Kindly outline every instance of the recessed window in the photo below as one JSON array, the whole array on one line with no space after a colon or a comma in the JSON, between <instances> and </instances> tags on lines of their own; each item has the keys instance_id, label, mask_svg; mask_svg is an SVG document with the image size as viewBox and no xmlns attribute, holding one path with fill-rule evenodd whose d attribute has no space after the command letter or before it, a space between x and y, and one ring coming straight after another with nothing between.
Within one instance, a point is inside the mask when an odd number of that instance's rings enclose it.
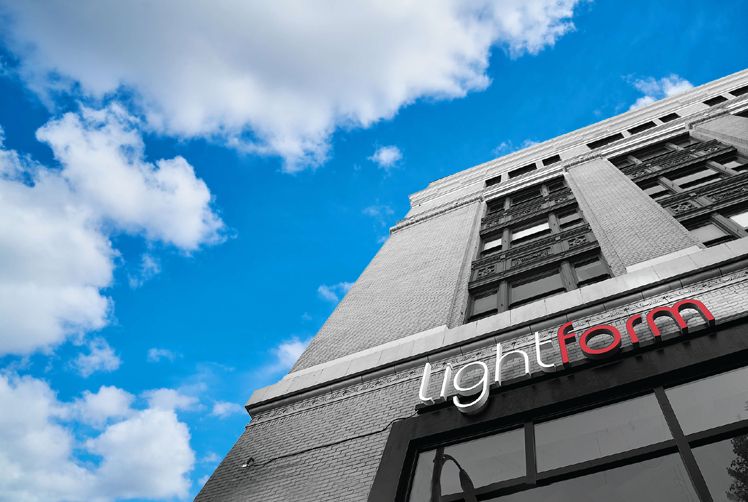
<instances>
[{"instance_id":1,"label":"recessed window","mask_svg":"<svg viewBox=\"0 0 748 502\"><path fill-rule=\"evenodd\" d=\"M699 141L692 137L688 134L684 134L668 140L667 142L680 146L684 148L691 145L699 143Z\"/></svg>"},{"instance_id":2,"label":"recessed window","mask_svg":"<svg viewBox=\"0 0 748 502\"><path fill-rule=\"evenodd\" d=\"M596 140L587 144L590 149L596 149L618 140L623 139L623 135L621 133L617 133L612 135Z\"/></svg>"},{"instance_id":3,"label":"recessed window","mask_svg":"<svg viewBox=\"0 0 748 502\"><path fill-rule=\"evenodd\" d=\"M737 97L743 95L748 94L748 85L729 91L732 95Z\"/></svg>"},{"instance_id":4,"label":"recessed window","mask_svg":"<svg viewBox=\"0 0 748 502\"><path fill-rule=\"evenodd\" d=\"M652 198L656 200L669 196L671 193L669 189L660 184L655 182L651 184L642 186L642 190L646 193Z\"/></svg>"},{"instance_id":5,"label":"recessed window","mask_svg":"<svg viewBox=\"0 0 748 502\"><path fill-rule=\"evenodd\" d=\"M549 181L546 184L549 194L565 189L566 187L563 177L559 177Z\"/></svg>"},{"instance_id":6,"label":"recessed window","mask_svg":"<svg viewBox=\"0 0 748 502\"><path fill-rule=\"evenodd\" d=\"M714 223L710 222L706 222L689 231L697 239L708 247L718 244L727 240L731 240L733 237L724 230Z\"/></svg>"},{"instance_id":7,"label":"recessed window","mask_svg":"<svg viewBox=\"0 0 748 502\"><path fill-rule=\"evenodd\" d=\"M485 185L486 187L495 185L501 183L501 176L499 175L500 176L493 177L486 180Z\"/></svg>"},{"instance_id":8,"label":"recessed window","mask_svg":"<svg viewBox=\"0 0 748 502\"><path fill-rule=\"evenodd\" d=\"M545 221L537 221L531 224L512 231L512 243L515 245L535 239L550 233L550 228L547 220Z\"/></svg>"},{"instance_id":9,"label":"recessed window","mask_svg":"<svg viewBox=\"0 0 748 502\"><path fill-rule=\"evenodd\" d=\"M487 209L488 213L492 213L504 210L505 208L505 199L501 198L499 199L494 199L487 202Z\"/></svg>"},{"instance_id":10,"label":"recessed window","mask_svg":"<svg viewBox=\"0 0 748 502\"><path fill-rule=\"evenodd\" d=\"M531 164L508 172L509 179L512 179L518 177L536 170L535 164Z\"/></svg>"},{"instance_id":11,"label":"recessed window","mask_svg":"<svg viewBox=\"0 0 748 502\"><path fill-rule=\"evenodd\" d=\"M518 280L510 285L511 305L513 307L555 294L566 291L560 273L559 269L553 269L528 278Z\"/></svg>"},{"instance_id":12,"label":"recessed window","mask_svg":"<svg viewBox=\"0 0 748 502\"><path fill-rule=\"evenodd\" d=\"M677 113L673 112L662 117L661 116L659 120L665 123L678 119L680 117Z\"/></svg>"},{"instance_id":13,"label":"recessed window","mask_svg":"<svg viewBox=\"0 0 748 502\"><path fill-rule=\"evenodd\" d=\"M722 178L722 174L709 168L702 166L683 170L668 175L667 177L681 188L685 190L692 189L718 181Z\"/></svg>"},{"instance_id":14,"label":"recessed window","mask_svg":"<svg viewBox=\"0 0 748 502\"><path fill-rule=\"evenodd\" d=\"M473 318L480 316L490 315L498 311L498 296L496 291L495 291L476 297L473 302L472 313Z\"/></svg>"},{"instance_id":15,"label":"recessed window","mask_svg":"<svg viewBox=\"0 0 748 502\"><path fill-rule=\"evenodd\" d=\"M730 215L730 219L745 229L748 229L748 210L744 210L740 212L731 216Z\"/></svg>"},{"instance_id":16,"label":"recessed window","mask_svg":"<svg viewBox=\"0 0 748 502\"><path fill-rule=\"evenodd\" d=\"M748 170L748 158L744 157L740 155L737 155L731 159L721 162L722 165L727 168L733 169L734 171L741 172Z\"/></svg>"},{"instance_id":17,"label":"recessed window","mask_svg":"<svg viewBox=\"0 0 748 502\"><path fill-rule=\"evenodd\" d=\"M553 156L545 159L541 162L546 166L548 166L556 163L561 161L561 159L559 155L555 155Z\"/></svg>"},{"instance_id":18,"label":"recessed window","mask_svg":"<svg viewBox=\"0 0 748 502\"><path fill-rule=\"evenodd\" d=\"M627 130L631 134L636 134L652 128L656 127L655 123L651 121L649 121Z\"/></svg>"},{"instance_id":19,"label":"recessed window","mask_svg":"<svg viewBox=\"0 0 748 502\"><path fill-rule=\"evenodd\" d=\"M510 196L512 205L516 205L530 201L534 199L540 198L542 195L539 187L533 187L528 189L522 190L514 193Z\"/></svg>"},{"instance_id":20,"label":"recessed window","mask_svg":"<svg viewBox=\"0 0 748 502\"><path fill-rule=\"evenodd\" d=\"M484 242L482 253L485 254L489 254L498 250L501 249L502 241L501 237L494 237Z\"/></svg>"},{"instance_id":21,"label":"recessed window","mask_svg":"<svg viewBox=\"0 0 748 502\"><path fill-rule=\"evenodd\" d=\"M723 96L719 95L704 101L703 103L709 106L713 106L726 101L728 99Z\"/></svg>"},{"instance_id":22,"label":"recessed window","mask_svg":"<svg viewBox=\"0 0 748 502\"><path fill-rule=\"evenodd\" d=\"M558 215L558 219L560 228L563 229L569 228L577 225L583 222L582 216L577 209L575 209L570 211L562 213Z\"/></svg>"},{"instance_id":23,"label":"recessed window","mask_svg":"<svg viewBox=\"0 0 748 502\"><path fill-rule=\"evenodd\" d=\"M574 266L578 284L579 287L601 281L609 278L610 276L607 266L598 257L594 257L577 263Z\"/></svg>"}]
</instances>

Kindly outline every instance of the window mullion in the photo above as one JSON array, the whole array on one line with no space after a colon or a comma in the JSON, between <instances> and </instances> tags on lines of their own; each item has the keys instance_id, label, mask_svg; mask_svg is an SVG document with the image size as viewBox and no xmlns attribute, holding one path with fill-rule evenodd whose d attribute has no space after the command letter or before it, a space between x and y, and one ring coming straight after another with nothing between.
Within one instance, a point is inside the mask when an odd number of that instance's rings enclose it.
<instances>
[{"instance_id":1,"label":"window mullion","mask_svg":"<svg viewBox=\"0 0 748 502\"><path fill-rule=\"evenodd\" d=\"M663 387L656 387L654 391L672 435L677 447L690 479L697 494L702 502L714 502L705 481L682 429Z\"/></svg>"},{"instance_id":2,"label":"window mullion","mask_svg":"<svg viewBox=\"0 0 748 502\"><path fill-rule=\"evenodd\" d=\"M526 477L528 485L535 486L537 482L537 467L535 441L535 431L533 422L528 422L524 424L525 440L526 464Z\"/></svg>"}]
</instances>

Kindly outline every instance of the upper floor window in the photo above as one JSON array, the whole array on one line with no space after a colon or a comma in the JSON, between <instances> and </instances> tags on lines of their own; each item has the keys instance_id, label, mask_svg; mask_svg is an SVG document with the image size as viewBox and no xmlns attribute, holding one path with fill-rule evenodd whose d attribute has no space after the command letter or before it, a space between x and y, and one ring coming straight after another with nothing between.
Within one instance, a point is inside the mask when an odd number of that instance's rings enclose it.
<instances>
[{"instance_id":1,"label":"upper floor window","mask_svg":"<svg viewBox=\"0 0 748 502\"><path fill-rule=\"evenodd\" d=\"M705 104L709 106L714 106L717 104L727 101L727 100L728 99L723 96L719 95L712 98L705 100L704 103Z\"/></svg>"},{"instance_id":2,"label":"upper floor window","mask_svg":"<svg viewBox=\"0 0 748 502\"><path fill-rule=\"evenodd\" d=\"M536 170L536 166L533 162L533 164L528 165L508 172L509 180L529 173Z\"/></svg>"}]
</instances>

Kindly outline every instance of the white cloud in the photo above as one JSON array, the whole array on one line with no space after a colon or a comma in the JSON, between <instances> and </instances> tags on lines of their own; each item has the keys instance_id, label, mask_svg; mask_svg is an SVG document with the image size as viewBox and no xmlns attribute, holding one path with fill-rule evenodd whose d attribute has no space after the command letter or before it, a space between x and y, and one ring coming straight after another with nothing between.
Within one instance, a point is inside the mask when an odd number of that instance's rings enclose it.
<instances>
[{"instance_id":1,"label":"white cloud","mask_svg":"<svg viewBox=\"0 0 748 502\"><path fill-rule=\"evenodd\" d=\"M161 272L160 264L157 258L148 253L144 253L141 257L139 267L136 273L128 275L128 283L131 288L135 289L140 287L156 275Z\"/></svg>"},{"instance_id":2,"label":"white cloud","mask_svg":"<svg viewBox=\"0 0 748 502\"><path fill-rule=\"evenodd\" d=\"M524 139L519 145L515 145L512 141L503 141L494 148L492 152L495 155L499 156L506 155L513 152L527 148L532 147L540 142L530 139Z\"/></svg>"},{"instance_id":3,"label":"white cloud","mask_svg":"<svg viewBox=\"0 0 748 502\"><path fill-rule=\"evenodd\" d=\"M176 353L170 350L162 348L150 348L147 352L147 361L155 363L163 360L174 361L178 355Z\"/></svg>"},{"instance_id":4,"label":"white cloud","mask_svg":"<svg viewBox=\"0 0 748 502\"><path fill-rule=\"evenodd\" d=\"M180 410L187 411L199 408L199 401L196 397L184 393L174 389L166 388L160 388L144 392L143 395L151 408L166 410Z\"/></svg>"},{"instance_id":5,"label":"white cloud","mask_svg":"<svg viewBox=\"0 0 748 502\"><path fill-rule=\"evenodd\" d=\"M109 344L102 337L95 337L88 342L89 353L80 353L71 363L81 376L87 377L96 372L111 372L119 368L121 361Z\"/></svg>"},{"instance_id":6,"label":"white cloud","mask_svg":"<svg viewBox=\"0 0 748 502\"><path fill-rule=\"evenodd\" d=\"M388 171L394 167L402 158L402 154L400 150L397 146L392 145L378 148L368 159L377 164L382 170Z\"/></svg>"},{"instance_id":7,"label":"white cloud","mask_svg":"<svg viewBox=\"0 0 748 502\"><path fill-rule=\"evenodd\" d=\"M232 415L244 413L244 408L240 405L236 403L229 402L223 401L216 401L213 406L210 414L219 418L225 418Z\"/></svg>"},{"instance_id":8,"label":"white cloud","mask_svg":"<svg viewBox=\"0 0 748 502\"><path fill-rule=\"evenodd\" d=\"M111 386L101 386L99 390L95 393L88 391L84 391L83 395L73 403L73 407L75 414L82 422L96 426L100 426L104 424L109 420L113 418L122 418L130 415L132 411L130 408L134 399L133 395L121 389Z\"/></svg>"},{"instance_id":9,"label":"white cloud","mask_svg":"<svg viewBox=\"0 0 748 502\"><path fill-rule=\"evenodd\" d=\"M112 303L101 291L111 285L117 251L113 249L109 236L119 232L141 235L149 241L161 241L187 252L221 240L222 222L210 207L210 192L186 161L180 157L152 163L145 161L142 140L134 128L134 119L125 114L119 106L114 105L102 110L82 109L80 114L69 114L48 122L36 135L51 147L60 167L53 169L39 165L11 150L0 148L0 212L3 216L0 236L0 353L27 354L39 349L50 349L72 335L101 329L108 324Z\"/></svg>"},{"instance_id":10,"label":"white cloud","mask_svg":"<svg viewBox=\"0 0 748 502\"><path fill-rule=\"evenodd\" d=\"M675 74L658 79L650 77L633 81L632 85L639 91L645 95L637 99L635 103L630 106L629 110L638 109L653 103L658 100L674 96L688 91L694 86L688 81Z\"/></svg>"},{"instance_id":11,"label":"white cloud","mask_svg":"<svg viewBox=\"0 0 748 502\"><path fill-rule=\"evenodd\" d=\"M352 287L353 283L345 282L341 282L333 285L320 285L318 288L318 295L323 299L330 302L335 303L339 302L341 297Z\"/></svg>"},{"instance_id":12,"label":"white cloud","mask_svg":"<svg viewBox=\"0 0 748 502\"><path fill-rule=\"evenodd\" d=\"M250 2L223 0L210 7L199 1L163 1L149 4L147 13L125 2L92 0L76 2L76 8L61 0L48 2L1 0L5 13L0 33L21 61L20 73L31 87L50 100L61 91L101 99L123 90L130 93L152 129L181 137L210 136L242 150L281 155L290 171L322 162L327 155L329 135L338 127L365 127L379 120L392 117L401 108L420 98L450 99L484 88L490 83L486 71L492 46L503 47L511 57L537 53L574 28L571 20L577 0L515 0L462 2L458 0L429 0L338 2L331 0L316 2Z\"/></svg>"},{"instance_id":13,"label":"white cloud","mask_svg":"<svg viewBox=\"0 0 748 502\"><path fill-rule=\"evenodd\" d=\"M307 346L310 340L302 340L297 337L293 337L283 341L271 350L272 360L261 367L255 372L255 376L262 380L288 372L301 355Z\"/></svg>"},{"instance_id":14,"label":"white cloud","mask_svg":"<svg viewBox=\"0 0 748 502\"><path fill-rule=\"evenodd\" d=\"M59 402L47 383L34 378L0 374L0 409L14 412L0 414L0 490L3 500L21 500L30 502L56 500L83 501L108 501L125 498L170 498L187 496L190 484L188 476L194 465L194 454L191 448L188 428L172 411L153 409L138 410L126 407L130 394L113 387L103 387L95 394L87 393L71 403ZM118 419L113 423L87 437L80 437L79 421ZM86 461L76 458L77 450L88 455Z\"/></svg>"}]
</instances>

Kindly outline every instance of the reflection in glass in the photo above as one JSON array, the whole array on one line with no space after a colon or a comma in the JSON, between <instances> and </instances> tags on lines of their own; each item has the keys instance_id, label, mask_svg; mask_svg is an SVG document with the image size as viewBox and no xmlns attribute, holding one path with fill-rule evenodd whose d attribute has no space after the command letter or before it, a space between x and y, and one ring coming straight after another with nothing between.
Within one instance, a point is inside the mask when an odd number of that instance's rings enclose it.
<instances>
[{"instance_id":1,"label":"reflection in glass","mask_svg":"<svg viewBox=\"0 0 748 502\"><path fill-rule=\"evenodd\" d=\"M556 483L490 500L494 502L689 502L698 500L677 453L666 456Z\"/></svg>"},{"instance_id":2,"label":"reflection in glass","mask_svg":"<svg viewBox=\"0 0 748 502\"><path fill-rule=\"evenodd\" d=\"M748 434L693 449L694 455L715 502L748 502Z\"/></svg>"},{"instance_id":3,"label":"reflection in glass","mask_svg":"<svg viewBox=\"0 0 748 502\"><path fill-rule=\"evenodd\" d=\"M430 502L434 491L440 491L442 496L462 492L466 476L476 488L497 482L524 476L526 464L524 448L524 429L517 429L512 431L506 432L436 449L423 452L418 457L409 500L413 502ZM441 465L441 474L434 479L435 466ZM460 480L460 467L465 471Z\"/></svg>"},{"instance_id":4,"label":"reflection in glass","mask_svg":"<svg viewBox=\"0 0 748 502\"><path fill-rule=\"evenodd\" d=\"M738 369L671 388L666 390L667 395L685 434L689 434L736 422L740 420L748 419L748 367Z\"/></svg>"},{"instance_id":5,"label":"reflection in glass","mask_svg":"<svg viewBox=\"0 0 748 502\"><path fill-rule=\"evenodd\" d=\"M536 425L536 450L538 470L544 471L598 458L653 444L670 439L671 435L654 394L650 394L622 402L597 408Z\"/></svg>"}]
</instances>

